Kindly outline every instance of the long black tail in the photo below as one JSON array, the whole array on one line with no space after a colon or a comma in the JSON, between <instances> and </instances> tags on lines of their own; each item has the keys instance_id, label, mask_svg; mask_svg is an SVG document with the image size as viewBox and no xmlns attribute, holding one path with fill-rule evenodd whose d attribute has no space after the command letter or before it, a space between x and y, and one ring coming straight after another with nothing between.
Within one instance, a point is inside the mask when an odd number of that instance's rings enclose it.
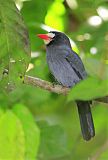
<instances>
[{"instance_id":1,"label":"long black tail","mask_svg":"<svg viewBox=\"0 0 108 160\"><path fill-rule=\"evenodd\" d=\"M79 101L75 102L77 103L78 110L80 121L81 128L83 137L86 141L90 140L91 138L95 136L95 131L93 122L92 113L91 112L90 105L89 101Z\"/></svg>"}]
</instances>

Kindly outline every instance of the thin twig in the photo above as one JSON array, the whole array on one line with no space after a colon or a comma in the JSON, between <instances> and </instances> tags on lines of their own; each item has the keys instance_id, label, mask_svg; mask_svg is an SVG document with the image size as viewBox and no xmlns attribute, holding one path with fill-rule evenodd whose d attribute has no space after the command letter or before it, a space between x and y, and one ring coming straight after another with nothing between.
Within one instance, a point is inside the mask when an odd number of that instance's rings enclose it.
<instances>
[{"instance_id":1,"label":"thin twig","mask_svg":"<svg viewBox=\"0 0 108 160\"><path fill-rule=\"evenodd\" d=\"M95 155L91 158L89 159L92 160L98 160L102 153L106 151L108 148L108 141L106 141L98 150Z\"/></svg>"}]
</instances>

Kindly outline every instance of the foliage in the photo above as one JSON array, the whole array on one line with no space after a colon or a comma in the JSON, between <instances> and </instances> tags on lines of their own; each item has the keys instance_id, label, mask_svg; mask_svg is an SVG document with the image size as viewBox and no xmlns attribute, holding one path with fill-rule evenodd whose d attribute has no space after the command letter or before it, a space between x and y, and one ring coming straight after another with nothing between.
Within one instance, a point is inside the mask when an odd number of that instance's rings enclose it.
<instances>
[{"instance_id":1,"label":"foliage","mask_svg":"<svg viewBox=\"0 0 108 160\"><path fill-rule=\"evenodd\" d=\"M89 100L108 95L108 25L108 21L104 19L104 14L102 14L102 8L108 12L108 2L103 0L99 1L79 0L33 0L27 1L19 0L15 0L17 7L15 5L13 0L0 0L0 85L1 89L0 96L0 159L17 160L31 159L32 160L36 159L41 160L78 160L96 159L103 160L108 159L108 132L107 134L108 126L108 121L107 117L108 111L108 104L93 102L92 107L93 117L95 125L96 135L91 141L86 142L82 139L77 112L74 100L78 99ZM22 82L25 72L29 75L34 76L53 82L53 77L50 73L46 61L45 48L43 42L37 38L36 34L45 32L51 30L51 28L63 31L70 37L73 49L80 55L84 63L89 76L88 78L77 85L71 90L68 96L59 95L45 91L41 89L25 85ZM95 19L95 23L91 24L89 19L93 16L98 16L98 20ZM29 63L30 63L28 72L26 72ZM22 80L18 77L22 76ZM30 58L30 51L31 53L31 61ZM31 52L30 49L30 43L31 45ZM20 8L20 11L16 8Z\"/></svg>"},{"instance_id":2,"label":"foliage","mask_svg":"<svg viewBox=\"0 0 108 160\"><path fill-rule=\"evenodd\" d=\"M35 122L32 116L28 110L27 108L20 104L18 104L13 107L13 111L17 116L20 120L22 124L25 135L25 151L26 149L25 155L25 159L36 159L35 156L36 156L39 145L39 130L35 123Z\"/></svg>"},{"instance_id":3,"label":"foliage","mask_svg":"<svg viewBox=\"0 0 108 160\"><path fill-rule=\"evenodd\" d=\"M43 127L41 129L41 142L39 156L40 159L45 159L45 160L49 159L62 157L66 155L68 155L68 151L67 138L66 134L65 134L63 129L58 125L50 125L46 123L46 124L44 123ZM42 126L41 122L39 126L41 127Z\"/></svg>"},{"instance_id":4,"label":"foliage","mask_svg":"<svg viewBox=\"0 0 108 160\"><path fill-rule=\"evenodd\" d=\"M95 99L100 97L104 97L104 96L108 95L108 88L107 83L108 85L108 80L103 80L95 78L90 77L80 83L75 87L73 87L73 88L69 94L68 97L69 100L73 100L71 99L75 100L79 99L86 100L90 100ZM95 87L95 91L94 89Z\"/></svg>"},{"instance_id":5,"label":"foliage","mask_svg":"<svg viewBox=\"0 0 108 160\"><path fill-rule=\"evenodd\" d=\"M21 16L14 3L12 0L7 0L5 1L1 0L0 9L0 51L0 60L1 58L0 65L0 75L1 83L1 87L2 89L4 85L4 88L8 87L8 83L11 83L11 85L15 85L17 82L19 78L18 78L21 74L22 76L24 75L28 65L30 52L29 42L28 37L28 33ZM4 79L3 74L4 70L5 70L7 69L9 70L9 74ZM6 9L6 13L5 11Z\"/></svg>"},{"instance_id":6,"label":"foliage","mask_svg":"<svg viewBox=\"0 0 108 160\"><path fill-rule=\"evenodd\" d=\"M24 154L25 150L24 146L25 142L23 128L22 130L22 125L19 120L12 112L7 110L7 112L2 115L0 119L0 159L9 159L16 160L20 159L23 160L24 158Z\"/></svg>"}]
</instances>

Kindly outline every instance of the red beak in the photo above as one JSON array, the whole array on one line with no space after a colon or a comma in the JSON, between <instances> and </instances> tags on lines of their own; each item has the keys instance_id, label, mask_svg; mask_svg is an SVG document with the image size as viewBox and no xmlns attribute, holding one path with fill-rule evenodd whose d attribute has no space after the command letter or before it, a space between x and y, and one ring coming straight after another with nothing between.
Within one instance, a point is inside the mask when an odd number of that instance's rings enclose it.
<instances>
[{"instance_id":1,"label":"red beak","mask_svg":"<svg viewBox=\"0 0 108 160\"><path fill-rule=\"evenodd\" d=\"M37 36L42 39L45 40L50 40L51 38L46 34L38 34Z\"/></svg>"}]
</instances>

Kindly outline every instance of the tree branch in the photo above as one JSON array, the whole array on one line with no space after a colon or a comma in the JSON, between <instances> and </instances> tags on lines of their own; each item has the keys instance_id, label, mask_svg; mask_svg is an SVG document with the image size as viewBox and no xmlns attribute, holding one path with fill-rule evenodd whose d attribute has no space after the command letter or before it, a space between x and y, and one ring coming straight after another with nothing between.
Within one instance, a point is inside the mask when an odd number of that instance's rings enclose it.
<instances>
[{"instance_id":1,"label":"tree branch","mask_svg":"<svg viewBox=\"0 0 108 160\"><path fill-rule=\"evenodd\" d=\"M24 84L31 85L32 86L41 88L45 90L59 94L67 95L70 90L69 88L65 87L64 87L61 85L55 85L50 82L40 79L39 78L26 75L25 74L24 80ZM108 103L108 96L104 97L96 99L94 100L96 101L104 103Z\"/></svg>"},{"instance_id":2,"label":"tree branch","mask_svg":"<svg viewBox=\"0 0 108 160\"><path fill-rule=\"evenodd\" d=\"M106 151L108 147L108 141L107 141L99 148L94 156L89 159L91 160L98 160L102 153Z\"/></svg>"},{"instance_id":3,"label":"tree branch","mask_svg":"<svg viewBox=\"0 0 108 160\"><path fill-rule=\"evenodd\" d=\"M66 95L68 93L69 89L69 88L64 87L61 85L55 85L50 82L40 79L36 77L33 77L25 75L24 80L24 84L27 84L33 86L42 88L42 89L50 91L50 92L54 92L54 93Z\"/></svg>"}]
</instances>

